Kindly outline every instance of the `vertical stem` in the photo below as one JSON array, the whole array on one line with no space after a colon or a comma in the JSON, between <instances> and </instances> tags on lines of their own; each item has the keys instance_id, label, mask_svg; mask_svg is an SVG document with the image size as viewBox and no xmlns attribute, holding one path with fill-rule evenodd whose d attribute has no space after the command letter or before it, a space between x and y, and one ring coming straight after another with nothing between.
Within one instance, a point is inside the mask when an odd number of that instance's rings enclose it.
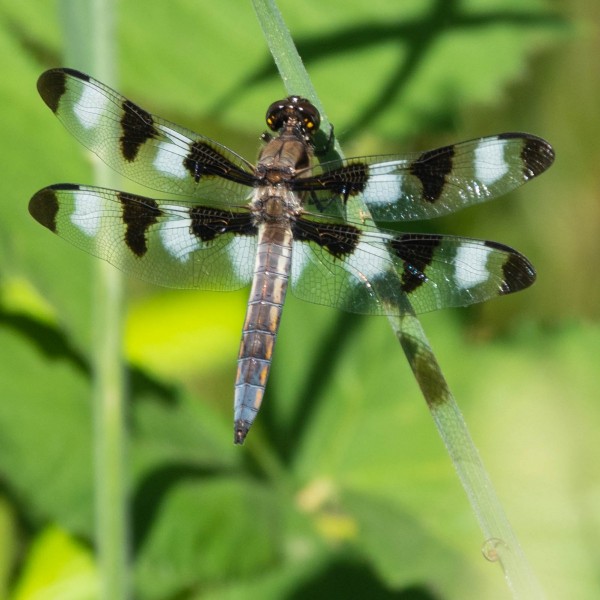
<instances>
[{"instance_id":1,"label":"vertical stem","mask_svg":"<svg viewBox=\"0 0 600 600\"><path fill-rule=\"evenodd\" d=\"M126 450L124 376L121 358L122 320L122 286L120 273L103 261L98 263L95 291L94 372L95 468L96 514L96 536L97 552L101 576L101 599L106 600L123 599L128 597L129 580L128 571L129 554L128 539L128 509L127 476L125 456Z\"/></svg>"},{"instance_id":2,"label":"vertical stem","mask_svg":"<svg viewBox=\"0 0 600 600\"><path fill-rule=\"evenodd\" d=\"M543 600L545 596L501 504L471 436L457 403L450 390L431 347L419 321L408 309L401 318L390 317L390 322L404 351L425 399L439 433L444 443L467 496L484 537L481 550L484 557L491 562L498 562L502 569L508 586L514 598L525 600Z\"/></svg>"},{"instance_id":3,"label":"vertical stem","mask_svg":"<svg viewBox=\"0 0 600 600\"><path fill-rule=\"evenodd\" d=\"M123 286L121 272L104 261L98 261L96 275L94 330L95 361L94 398L95 408L96 536L99 562L101 570L101 599L106 600L120 600L129 597L128 503L126 462L125 399L125 390L122 341L123 335ZM92 21L95 33L92 37L92 71L100 80L115 84L115 0L91 0L92 10ZM118 177L103 163L96 161L95 174L99 184L109 187L117 187Z\"/></svg>"},{"instance_id":4,"label":"vertical stem","mask_svg":"<svg viewBox=\"0 0 600 600\"><path fill-rule=\"evenodd\" d=\"M124 600L130 596L128 529L128 498L126 465L125 388L122 348L123 316L123 302L122 277L119 271L103 261L97 261L93 293L93 328L92 335L94 430L95 515L95 537L100 580L100 599L105 600ZM96 78L114 85L115 79L115 0L62 0L61 9L65 33L65 53L67 64L93 74ZM98 161L94 161L94 176L96 184L108 187L118 187L118 179L114 172Z\"/></svg>"}]
</instances>

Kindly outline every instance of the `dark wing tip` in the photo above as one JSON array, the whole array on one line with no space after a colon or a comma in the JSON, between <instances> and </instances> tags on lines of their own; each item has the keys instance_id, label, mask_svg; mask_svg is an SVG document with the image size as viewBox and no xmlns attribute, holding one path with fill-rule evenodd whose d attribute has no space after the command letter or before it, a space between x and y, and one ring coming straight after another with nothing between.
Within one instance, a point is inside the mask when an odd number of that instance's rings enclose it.
<instances>
[{"instance_id":1,"label":"dark wing tip","mask_svg":"<svg viewBox=\"0 0 600 600\"><path fill-rule=\"evenodd\" d=\"M31 199L28 206L29 212L34 219L54 233L56 233L56 218L59 208L58 199L54 189L50 186L37 192Z\"/></svg>"},{"instance_id":2,"label":"dark wing tip","mask_svg":"<svg viewBox=\"0 0 600 600\"><path fill-rule=\"evenodd\" d=\"M77 70L68 68L55 68L46 71L39 76L37 83L37 88L40 95L49 108L55 113L57 112L60 100L67 88L67 81L68 77L73 77L85 81L90 81L89 76Z\"/></svg>"},{"instance_id":3,"label":"dark wing tip","mask_svg":"<svg viewBox=\"0 0 600 600\"><path fill-rule=\"evenodd\" d=\"M542 138L531 134L519 132L508 132L497 135L499 139L520 139L522 143L521 158L523 162L523 169L527 180L535 177L547 170L553 164L555 157L555 153L553 148L549 142Z\"/></svg>"},{"instance_id":4,"label":"dark wing tip","mask_svg":"<svg viewBox=\"0 0 600 600\"><path fill-rule=\"evenodd\" d=\"M504 295L522 290L532 285L536 279L536 273L535 269L528 259L518 252L506 245L496 242L487 241L485 245L505 253L506 257L502 268L503 278L503 282L500 289L500 294Z\"/></svg>"},{"instance_id":5,"label":"dark wing tip","mask_svg":"<svg viewBox=\"0 0 600 600\"><path fill-rule=\"evenodd\" d=\"M66 90L66 75L62 69L53 69L43 73L38 79L37 84L37 88L40 95L44 101L53 112L56 113L59 105L60 99L64 94Z\"/></svg>"},{"instance_id":6,"label":"dark wing tip","mask_svg":"<svg viewBox=\"0 0 600 600\"><path fill-rule=\"evenodd\" d=\"M508 258L503 267L504 279L504 287L501 294L506 294L516 292L524 289L532 285L536 279L536 272L533 266L525 257L518 253L513 252Z\"/></svg>"},{"instance_id":7,"label":"dark wing tip","mask_svg":"<svg viewBox=\"0 0 600 600\"><path fill-rule=\"evenodd\" d=\"M555 157L554 149L547 141L541 138L533 136L526 137L521 155L524 163L525 173L528 179L535 177L545 171L553 164Z\"/></svg>"}]
</instances>

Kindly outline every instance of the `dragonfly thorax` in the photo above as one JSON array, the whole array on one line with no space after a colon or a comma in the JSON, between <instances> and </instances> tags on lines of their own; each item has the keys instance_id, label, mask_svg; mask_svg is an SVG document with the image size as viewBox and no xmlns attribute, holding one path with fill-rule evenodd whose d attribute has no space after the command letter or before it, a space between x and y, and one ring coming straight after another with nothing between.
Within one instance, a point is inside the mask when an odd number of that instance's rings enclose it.
<instances>
[{"instance_id":1,"label":"dragonfly thorax","mask_svg":"<svg viewBox=\"0 0 600 600\"><path fill-rule=\"evenodd\" d=\"M311 148L303 141L295 136L282 136L271 140L267 143L261 152L255 174L262 180L265 180L270 183L277 183L283 181L288 181L293 178L297 170L306 168L310 166L310 156Z\"/></svg>"}]
</instances>

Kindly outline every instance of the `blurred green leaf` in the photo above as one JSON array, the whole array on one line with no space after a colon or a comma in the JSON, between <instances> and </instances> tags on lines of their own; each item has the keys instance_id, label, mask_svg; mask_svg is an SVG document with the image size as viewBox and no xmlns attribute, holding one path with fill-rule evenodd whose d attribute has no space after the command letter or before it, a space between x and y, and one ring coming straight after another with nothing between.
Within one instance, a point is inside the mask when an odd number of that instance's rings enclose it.
<instances>
[{"instance_id":1,"label":"blurred green leaf","mask_svg":"<svg viewBox=\"0 0 600 600\"><path fill-rule=\"evenodd\" d=\"M196 586L200 581L205 586L219 584L228 579L246 579L277 565L281 552L281 508L272 489L239 475L231 477L182 482L166 496L160 510L160 515L136 562L137 586L144 598L162 598L174 595L183 588Z\"/></svg>"},{"instance_id":2,"label":"blurred green leaf","mask_svg":"<svg viewBox=\"0 0 600 600\"><path fill-rule=\"evenodd\" d=\"M63 526L86 536L91 535L92 485L92 460L91 451L92 417L88 366L59 333L26 317L15 315L4 315L0 322L0 397L7 399L0 404L0 470L9 480L14 491L26 502L31 518L39 522L49 518L60 521ZM140 373L132 377L133 393L133 422L132 441L135 470L140 478L167 464L189 463L198 467L209 465L213 469L230 467L233 454L230 431L202 402L188 398L175 389L163 387Z\"/></svg>"},{"instance_id":3,"label":"blurred green leaf","mask_svg":"<svg viewBox=\"0 0 600 600\"><path fill-rule=\"evenodd\" d=\"M370 562L383 581L393 589L400 589L404 586L430 580L432 564L438 565L436 577L451 578L453 574L467 569L465 560L460 558L458 552L437 539L415 520L414 516L387 502L370 495L345 492L342 502L345 508L356 518L360 532L357 542L357 547Z\"/></svg>"},{"instance_id":4,"label":"blurred green leaf","mask_svg":"<svg viewBox=\"0 0 600 600\"><path fill-rule=\"evenodd\" d=\"M247 289L236 293L224 293L184 290L169 290L142 297L131 303L128 312L126 335L126 354L131 361L157 375L182 379L204 377L213 372L217 372L225 366L231 366L235 357L247 301ZM152 327L147 326L152 321Z\"/></svg>"},{"instance_id":5,"label":"blurred green leaf","mask_svg":"<svg viewBox=\"0 0 600 600\"><path fill-rule=\"evenodd\" d=\"M16 316L4 316L0 330L0 395L4 400L0 405L0 470L10 482L13 490L25 503L29 517L33 522L40 523L49 517L61 519L63 526L79 532L89 532L91 527L92 493L92 462L90 440L92 432L92 418L85 367L70 350L59 334L50 334L34 321ZM28 336L37 337L39 344Z\"/></svg>"},{"instance_id":6,"label":"blurred green leaf","mask_svg":"<svg viewBox=\"0 0 600 600\"><path fill-rule=\"evenodd\" d=\"M91 551L57 527L50 527L43 530L32 545L28 560L21 574L12 600L35 600L41 598L45 600L94 600L98 598L98 580Z\"/></svg>"}]
</instances>

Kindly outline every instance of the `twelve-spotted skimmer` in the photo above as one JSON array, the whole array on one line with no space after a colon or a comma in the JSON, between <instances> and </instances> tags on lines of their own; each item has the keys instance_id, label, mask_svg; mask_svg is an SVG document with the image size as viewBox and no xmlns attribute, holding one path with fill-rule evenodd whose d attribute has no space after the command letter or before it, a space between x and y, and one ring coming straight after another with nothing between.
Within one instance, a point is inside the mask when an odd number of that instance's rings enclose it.
<instances>
[{"instance_id":1,"label":"twelve-spotted skimmer","mask_svg":"<svg viewBox=\"0 0 600 600\"><path fill-rule=\"evenodd\" d=\"M93 78L72 69L52 69L42 74L37 85L42 98L73 135L109 165L132 180L176 198L159 200L125 192L74 184L56 184L38 191L28 204L31 215L49 230L121 269L160 285L230 291L252 284L239 355L234 404L234 442L242 444L262 403L288 283L299 298L356 313L381 315L400 314L407 299L417 313L452 306L463 306L522 289L534 283L535 271L526 258L509 247L495 242L440 235L391 232L341 217L360 196L375 220L400 221L432 218L504 194L546 170L555 158L551 146L541 138L517 132L486 137L416 154L351 158L311 166L314 150L313 137L320 125L320 114L308 100L293 95L270 105L265 122L276 135L263 134L264 145L255 166L219 143L149 113Z\"/></svg>"}]
</instances>

